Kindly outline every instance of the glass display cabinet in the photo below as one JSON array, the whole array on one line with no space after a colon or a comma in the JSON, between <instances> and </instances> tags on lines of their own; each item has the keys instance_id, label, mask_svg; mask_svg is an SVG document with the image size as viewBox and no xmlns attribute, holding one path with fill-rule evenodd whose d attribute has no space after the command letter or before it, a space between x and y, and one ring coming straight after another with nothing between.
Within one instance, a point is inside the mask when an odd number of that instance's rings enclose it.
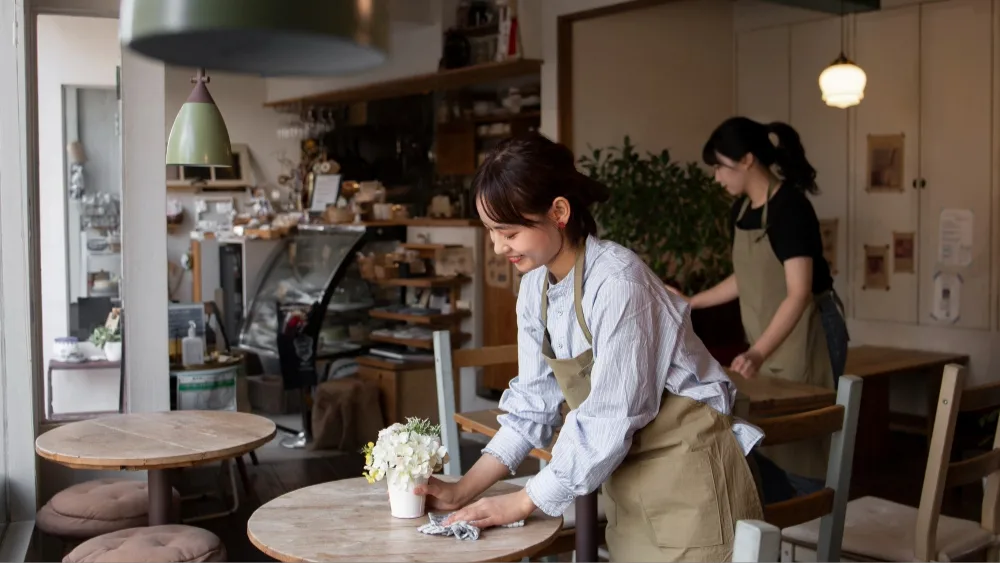
<instances>
[{"instance_id":1,"label":"glass display cabinet","mask_svg":"<svg viewBox=\"0 0 1000 563\"><path fill-rule=\"evenodd\" d=\"M366 336L362 331L351 331L352 326L362 325L368 318L368 311L378 304L369 284L362 279L356 258L358 252L386 251L396 247L405 237L405 228L375 228L356 226L300 225L298 233L285 239L272 253L260 279L240 332L239 348L264 358L277 359L279 355L278 334L284 328L279 321L287 317L290 311L301 311L306 315L303 333L313 338L315 360L330 360L365 352Z\"/></svg>"}]
</instances>

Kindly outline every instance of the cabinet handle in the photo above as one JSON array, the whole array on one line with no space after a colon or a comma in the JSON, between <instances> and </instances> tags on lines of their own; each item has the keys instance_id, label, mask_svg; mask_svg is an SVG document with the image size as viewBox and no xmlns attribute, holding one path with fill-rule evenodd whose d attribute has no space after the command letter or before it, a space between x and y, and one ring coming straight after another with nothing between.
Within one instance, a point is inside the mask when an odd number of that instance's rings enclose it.
<instances>
[{"instance_id":1,"label":"cabinet handle","mask_svg":"<svg viewBox=\"0 0 1000 563\"><path fill-rule=\"evenodd\" d=\"M913 179L915 180L912 180L912 187L913 189L917 189L917 179Z\"/></svg>"},{"instance_id":2,"label":"cabinet handle","mask_svg":"<svg viewBox=\"0 0 1000 563\"><path fill-rule=\"evenodd\" d=\"M920 180L920 188L922 189L926 187L926 180L922 178Z\"/></svg>"}]
</instances>

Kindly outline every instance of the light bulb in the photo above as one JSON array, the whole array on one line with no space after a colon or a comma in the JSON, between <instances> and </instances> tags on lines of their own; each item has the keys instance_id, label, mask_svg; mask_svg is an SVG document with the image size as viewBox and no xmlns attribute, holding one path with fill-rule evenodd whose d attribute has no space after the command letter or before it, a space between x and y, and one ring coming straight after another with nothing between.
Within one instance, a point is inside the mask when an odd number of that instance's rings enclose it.
<instances>
[{"instance_id":1,"label":"light bulb","mask_svg":"<svg viewBox=\"0 0 1000 563\"><path fill-rule=\"evenodd\" d=\"M820 74L819 81L823 101L829 106L843 109L858 105L864 97L864 92L867 81L866 73L858 66L842 55Z\"/></svg>"}]
</instances>

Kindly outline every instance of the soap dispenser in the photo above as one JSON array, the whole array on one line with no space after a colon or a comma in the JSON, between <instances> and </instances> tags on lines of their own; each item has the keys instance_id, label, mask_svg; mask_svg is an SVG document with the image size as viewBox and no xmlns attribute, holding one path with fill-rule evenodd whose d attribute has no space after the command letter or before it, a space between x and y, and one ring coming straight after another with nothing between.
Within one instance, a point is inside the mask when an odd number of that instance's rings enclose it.
<instances>
[{"instance_id":1,"label":"soap dispenser","mask_svg":"<svg viewBox=\"0 0 1000 563\"><path fill-rule=\"evenodd\" d=\"M189 321L189 325L188 336L182 340L182 364L185 366L199 365L204 363L204 344L202 340L196 333L196 325L194 321Z\"/></svg>"}]
</instances>

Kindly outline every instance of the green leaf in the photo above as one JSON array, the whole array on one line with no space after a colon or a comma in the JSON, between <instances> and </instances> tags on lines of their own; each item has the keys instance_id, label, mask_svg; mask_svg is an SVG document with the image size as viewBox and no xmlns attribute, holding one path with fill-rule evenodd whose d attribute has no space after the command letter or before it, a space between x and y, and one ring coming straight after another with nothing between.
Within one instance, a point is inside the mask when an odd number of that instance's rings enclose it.
<instances>
[{"instance_id":1,"label":"green leaf","mask_svg":"<svg viewBox=\"0 0 1000 563\"><path fill-rule=\"evenodd\" d=\"M620 147L591 148L590 155L581 156L579 163L584 173L608 186L612 192L609 201L593 209L601 237L618 243L633 250L659 276L690 295L713 286L732 273L730 236L728 218L732 201L721 185L717 184L709 173L695 162L681 163L672 160L668 149L640 154L627 134Z\"/></svg>"}]
</instances>

